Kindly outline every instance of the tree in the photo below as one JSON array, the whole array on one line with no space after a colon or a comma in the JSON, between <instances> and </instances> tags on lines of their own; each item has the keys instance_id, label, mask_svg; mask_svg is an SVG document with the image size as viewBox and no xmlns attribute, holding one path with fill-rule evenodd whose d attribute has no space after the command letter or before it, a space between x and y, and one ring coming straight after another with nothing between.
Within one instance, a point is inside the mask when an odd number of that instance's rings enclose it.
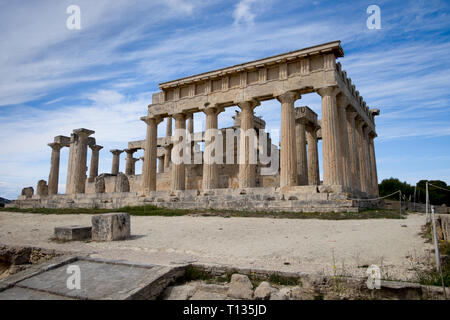
<instances>
[{"instance_id":1,"label":"tree","mask_svg":"<svg viewBox=\"0 0 450 320\"><path fill-rule=\"evenodd\" d=\"M450 191L447 191L437 188L438 187L445 189L450 190L450 189L444 181L438 180L429 180L429 193L430 203L436 205L440 205L445 204L450 207ZM426 203L426 180L420 180L417 184L417 190L420 190L420 194L417 201L418 202Z\"/></svg>"},{"instance_id":2,"label":"tree","mask_svg":"<svg viewBox=\"0 0 450 320\"><path fill-rule=\"evenodd\" d=\"M412 198L414 195L414 187L413 187L406 182L402 182L398 179L392 177L388 179L384 179L379 185L379 193L381 197L386 196L395 192L401 189L402 195L405 195L407 199L411 196ZM388 198L398 200L399 196L397 194L390 197Z\"/></svg>"}]
</instances>

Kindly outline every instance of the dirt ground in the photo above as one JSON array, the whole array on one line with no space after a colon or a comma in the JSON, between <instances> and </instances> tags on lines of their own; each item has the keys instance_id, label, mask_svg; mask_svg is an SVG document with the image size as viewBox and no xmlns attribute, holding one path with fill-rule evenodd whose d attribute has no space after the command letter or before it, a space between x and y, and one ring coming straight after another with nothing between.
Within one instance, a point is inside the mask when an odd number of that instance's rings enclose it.
<instances>
[{"instance_id":1,"label":"dirt ground","mask_svg":"<svg viewBox=\"0 0 450 320\"><path fill-rule=\"evenodd\" d=\"M421 214L410 214L407 219L334 220L300 219L243 218L203 217L190 216L172 217L149 216L143 217L131 216L131 232L133 237L129 240L105 243L91 242L78 242L58 243L51 240L55 227L73 225L91 225L91 215L48 215L0 212L0 244L11 245L26 245L85 254L98 258L117 259L162 265L175 265L193 262L214 265L226 265L235 267L315 273L330 275L365 276L367 266L374 264L380 266L383 278L390 280L413 280L416 274L414 269L418 262L429 259L432 246L419 235L422 226L425 222L425 216Z\"/></svg>"}]
</instances>

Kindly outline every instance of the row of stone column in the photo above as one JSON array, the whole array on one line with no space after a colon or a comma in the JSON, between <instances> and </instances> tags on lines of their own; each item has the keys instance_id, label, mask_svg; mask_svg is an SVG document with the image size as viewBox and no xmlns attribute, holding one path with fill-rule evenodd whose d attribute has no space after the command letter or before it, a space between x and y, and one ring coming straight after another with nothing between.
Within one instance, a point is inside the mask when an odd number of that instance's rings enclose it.
<instances>
[{"instance_id":1,"label":"row of stone column","mask_svg":"<svg viewBox=\"0 0 450 320\"><path fill-rule=\"evenodd\" d=\"M373 141L376 135L365 121L356 113L346 97L335 87L329 87L318 90L322 98L322 121L321 126L322 132L323 154L323 179L325 185L342 185L353 189L362 191L371 196L378 196L378 183L375 154L374 145Z\"/></svg>"},{"instance_id":2,"label":"row of stone column","mask_svg":"<svg viewBox=\"0 0 450 320\"><path fill-rule=\"evenodd\" d=\"M71 134L69 148L70 148L69 155L68 169L67 173L66 190L66 194L84 193L85 191L86 174L87 168L86 164L87 158L88 137L96 132L86 129L77 129ZM48 182L48 192L50 196L58 193L60 159L60 150L67 145L59 142L55 142L47 144L52 148L50 171ZM104 147L93 144L94 145L89 145L92 151L89 179L94 179L98 174L99 151Z\"/></svg>"},{"instance_id":3,"label":"row of stone column","mask_svg":"<svg viewBox=\"0 0 450 320\"><path fill-rule=\"evenodd\" d=\"M317 131L319 127L307 123L303 119L296 122L296 143L297 159L298 185L320 185L320 177L318 153L318 144Z\"/></svg>"},{"instance_id":4,"label":"row of stone column","mask_svg":"<svg viewBox=\"0 0 450 320\"><path fill-rule=\"evenodd\" d=\"M322 99L322 112L323 170L325 185L338 185L347 186L374 195L378 194L375 154L373 140L375 134L370 131L368 125L354 113L348 103L336 87L328 87L317 90ZM290 91L276 97L281 104L281 128L280 187L294 186L304 184L318 185L320 181L319 174L317 141L317 128L307 126L301 123L295 124L294 103L301 97L299 92ZM161 117L145 117L141 119L147 123L147 128L142 187L145 193L156 190L157 140L157 125L164 119ZM249 162L250 144L247 135L241 134L239 143L240 153L244 158L239 165L239 188L255 187L256 183L254 164ZM245 131L253 128L253 111L260 103L254 100L238 102L237 106L241 109L241 130ZM218 165L205 160L203 166L203 190L218 188ZM171 190L185 190L185 163L172 164ZM224 109L217 106L207 105L202 110L206 115L206 133L211 132L211 129L218 129L217 117ZM186 119L193 116L181 113L172 115L175 120L175 129L186 130ZM205 136L205 148L211 141L211 137ZM171 124L168 119L167 130L171 130ZM189 132L193 133L193 126L189 127ZM300 135L301 139L296 139L296 135Z\"/></svg>"}]
</instances>

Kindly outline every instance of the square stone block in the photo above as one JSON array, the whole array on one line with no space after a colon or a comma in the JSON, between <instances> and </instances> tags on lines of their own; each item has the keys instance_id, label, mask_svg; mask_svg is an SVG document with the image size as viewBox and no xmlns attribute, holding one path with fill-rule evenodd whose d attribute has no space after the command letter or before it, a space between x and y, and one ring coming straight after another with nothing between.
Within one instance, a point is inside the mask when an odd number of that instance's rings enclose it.
<instances>
[{"instance_id":1,"label":"square stone block","mask_svg":"<svg viewBox=\"0 0 450 320\"><path fill-rule=\"evenodd\" d=\"M72 241L86 240L91 239L91 233L92 227L82 226L67 226L63 227L56 227L54 230L54 234L55 238L59 240Z\"/></svg>"},{"instance_id":2,"label":"square stone block","mask_svg":"<svg viewBox=\"0 0 450 320\"><path fill-rule=\"evenodd\" d=\"M107 241L122 240L126 239L130 237L130 217L129 213L107 213L109 214L94 215L92 218L92 240L97 241Z\"/></svg>"}]
</instances>

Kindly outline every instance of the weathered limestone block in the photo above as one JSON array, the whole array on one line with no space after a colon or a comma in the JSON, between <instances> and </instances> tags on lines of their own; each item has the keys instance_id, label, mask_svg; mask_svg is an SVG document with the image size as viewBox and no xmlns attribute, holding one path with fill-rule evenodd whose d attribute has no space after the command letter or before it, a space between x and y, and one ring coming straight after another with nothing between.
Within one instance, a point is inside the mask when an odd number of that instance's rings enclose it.
<instances>
[{"instance_id":1,"label":"weathered limestone block","mask_svg":"<svg viewBox=\"0 0 450 320\"><path fill-rule=\"evenodd\" d=\"M92 227L82 226L67 226L65 227L56 227L54 230L54 236L57 240L72 241L77 241L91 239L92 229Z\"/></svg>"},{"instance_id":2,"label":"weathered limestone block","mask_svg":"<svg viewBox=\"0 0 450 320\"><path fill-rule=\"evenodd\" d=\"M95 177L95 193L105 193L105 180L103 175L102 175Z\"/></svg>"},{"instance_id":3,"label":"weathered limestone block","mask_svg":"<svg viewBox=\"0 0 450 320\"><path fill-rule=\"evenodd\" d=\"M36 194L38 196L44 197L48 196L48 186L46 181L44 180L40 180L37 185Z\"/></svg>"},{"instance_id":4,"label":"weathered limestone block","mask_svg":"<svg viewBox=\"0 0 450 320\"><path fill-rule=\"evenodd\" d=\"M128 179L128 178L125 174L121 173L120 172L117 176L115 184L115 192L130 192L130 185Z\"/></svg>"},{"instance_id":5,"label":"weathered limestone block","mask_svg":"<svg viewBox=\"0 0 450 320\"><path fill-rule=\"evenodd\" d=\"M289 300L291 289L289 288L281 288L281 289L271 294L270 300Z\"/></svg>"},{"instance_id":6,"label":"weathered limestone block","mask_svg":"<svg viewBox=\"0 0 450 320\"><path fill-rule=\"evenodd\" d=\"M230 284L229 288L227 292L227 296L231 298L238 299L243 299L247 300L252 299L253 295L253 286L251 282L247 276L238 274L233 274L231 278Z\"/></svg>"},{"instance_id":7,"label":"weathered limestone block","mask_svg":"<svg viewBox=\"0 0 450 320\"><path fill-rule=\"evenodd\" d=\"M26 187L28 188L23 188L22 191L21 195L26 197L27 198L32 198L32 197L34 194L34 188L32 187Z\"/></svg>"},{"instance_id":8,"label":"weathered limestone block","mask_svg":"<svg viewBox=\"0 0 450 320\"><path fill-rule=\"evenodd\" d=\"M130 237L130 217L129 213L110 213L106 214L96 215L92 217L92 240L97 241L105 241L124 240Z\"/></svg>"},{"instance_id":9,"label":"weathered limestone block","mask_svg":"<svg viewBox=\"0 0 450 320\"><path fill-rule=\"evenodd\" d=\"M255 290L254 294L254 298L258 300L268 300L271 296L271 295L277 291L277 290L270 285L270 283L263 281Z\"/></svg>"}]
</instances>

